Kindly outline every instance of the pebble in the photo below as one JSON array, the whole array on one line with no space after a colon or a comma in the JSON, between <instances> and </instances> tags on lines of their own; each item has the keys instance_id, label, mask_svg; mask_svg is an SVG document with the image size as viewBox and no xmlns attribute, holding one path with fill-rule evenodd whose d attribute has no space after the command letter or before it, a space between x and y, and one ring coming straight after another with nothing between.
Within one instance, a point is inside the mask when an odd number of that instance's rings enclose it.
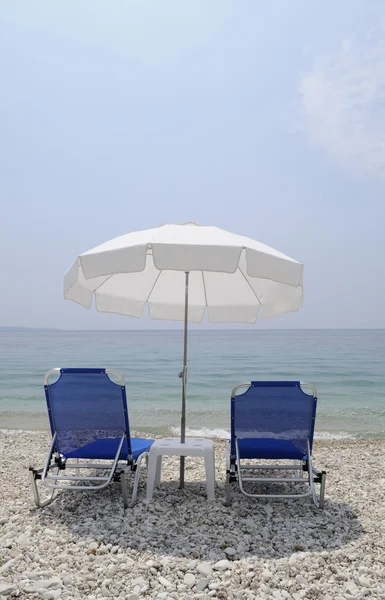
<instances>
[{"instance_id":1,"label":"pebble","mask_svg":"<svg viewBox=\"0 0 385 600\"><path fill-rule=\"evenodd\" d=\"M12 559L6 562L0 568L0 574L2 574L9 570L14 566L18 559L18 557L14 558L12 558Z\"/></svg>"},{"instance_id":2,"label":"pebble","mask_svg":"<svg viewBox=\"0 0 385 600\"><path fill-rule=\"evenodd\" d=\"M196 568L197 571L202 575L207 578L211 578L212 577L213 569L210 563L206 562L201 562Z\"/></svg>"},{"instance_id":3,"label":"pebble","mask_svg":"<svg viewBox=\"0 0 385 600\"><path fill-rule=\"evenodd\" d=\"M202 579L197 581L195 589L197 593L203 592L208 586L209 584L209 580L205 579Z\"/></svg>"},{"instance_id":4,"label":"pebble","mask_svg":"<svg viewBox=\"0 0 385 600\"><path fill-rule=\"evenodd\" d=\"M300 574L296 576L296 582L300 584L301 585L307 585L307 579L302 575Z\"/></svg>"},{"instance_id":5,"label":"pebble","mask_svg":"<svg viewBox=\"0 0 385 600\"><path fill-rule=\"evenodd\" d=\"M40 580L35 582L36 586L40 588L52 589L56 589L61 586L62 586L62 580L58 577L53 577L53 578L45 580Z\"/></svg>"},{"instance_id":6,"label":"pebble","mask_svg":"<svg viewBox=\"0 0 385 600\"><path fill-rule=\"evenodd\" d=\"M262 578L266 581L270 580L273 576L273 574L268 569L264 569L262 573Z\"/></svg>"},{"instance_id":7,"label":"pebble","mask_svg":"<svg viewBox=\"0 0 385 600\"><path fill-rule=\"evenodd\" d=\"M145 579L141 576L139 576L132 581L132 585L135 586L137 585L142 586L146 584L146 583Z\"/></svg>"},{"instance_id":8,"label":"pebble","mask_svg":"<svg viewBox=\"0 0 385 600\"><path fill-rule=\"evenodd\" d=\"M358 582L362 587L366 587L367 588L371 587L370 581L365 577L364 576L360 576L359 578L358 576Z\"/></svg>"},{"instance_id":9,"label":"pebble","mask_svg":"<svg viewBox=\"0 0 385 600\"><path fill-rule=\"evenodd\" d=\"M185 585L189 588L193 587L196 581L196 580L195 576L191 573L186 573L183 580Z\"/></svg>"},{"instance_id":10,"label":"pebble","mask_svg":"<svg viewBox=\"0 0 385 600\"><path fill-rule=\"evenodd\" d=\"M257 502L243 498L234 486L233 506L224 507L224 485L225 444L216 441L218 487L214 504L204 501L204 461L190 457L186 462L190 483L183 492L178 489L179 461L177 457L165 457L162 473L164 484L155 493L154 506L144 504L146 480L144 463L137 504L128 510L122 508L120 485L112 485L102 493L63 492L44 510L33 509L32 493L27 478L29 460L41 464L49 446L48 436L44 433L25 434L0 432L0 448L2 479L0 510L0 598L16 597L34 600L166 600L203 600L207 597L223 600L365 600L371 596L385 600L385 565L383 561L383 540L385 536L385 478L378 478L378 467L385 454L385 440L315 441L314 464L328 471L325 510L316 510L308 497L298 501L277 500ZM350 485L352 465L359 487ZM127 482L132 486L132 473L127 473ZM24 457L20 455L20 448L29 448ZM24 467L15 471L16 462Z\"/></svg>"},{"instance_id":11,"label":"pebble","mask_svg":"<svg viewBox=\"0 0 385 600\"><path fill-rule=\"evenodd\" d=\"M15 590L15 586L11 584L4 583L0 583L0 595L4 596L9 594L13 592Z\"/></svg>"},{"instance_id":12,"label":"pebble","mask_svg":"<svg viewBox=\"0 0 385 600\"><path fill-rule=\"evenodd\" d=\"M62 592L59 588L58 590L44 592L42 595L43 600L58 600L58 598L60 598Z\"/></svg>"},{"instance_id":13,"label":"pebble","mask_svg":"<svg viewBox=\"0 0 385 600\"><path fill-rule=\"evenodd\" d=\"M224 559L219 561L214 564L214 569L217 570L223 571L226 570L231 569L233 565L233 563L226 559Z\"/></svg>"},{"instance_id":14,"label":"pebble","mask_svg":"<svg viewBox=\"0 0 385 600\"><path fill-rule=\"evenodd\" d=\"M220 586L222 584L218 583L210 583L208 587L209 587L210 590L217 590Z\"/></svg>"},{"instance_id":15,"label":"pebble","mask_svg":"<svg viewBox=\"0 0 385 600\"><path fill-rule=\"evenodd\" d=\"M96 542L94 541L90 543L88 547L89 550L97 550L99 546L100 545Z\"/></svg>"}]
</instances>

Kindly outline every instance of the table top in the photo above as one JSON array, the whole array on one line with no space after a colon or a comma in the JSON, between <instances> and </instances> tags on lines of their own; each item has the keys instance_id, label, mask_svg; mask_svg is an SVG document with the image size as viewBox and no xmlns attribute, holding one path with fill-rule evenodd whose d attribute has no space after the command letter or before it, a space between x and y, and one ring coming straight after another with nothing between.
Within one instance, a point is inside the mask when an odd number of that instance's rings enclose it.
<instances>
[{"instance_id":1,"label":"table top","mask_svg":"<svg viewBox=\"0 0 385 600\"><path fill-rule=\"evenodd\" d=\"M152 447L161 448L161 447L168 448L183 448L187 449L192 448L213 448L213 440L206 438L198 438L186 437L184 445L181 443L180 438L164 438L155 440Z\"/></svg>"}]
</instances>

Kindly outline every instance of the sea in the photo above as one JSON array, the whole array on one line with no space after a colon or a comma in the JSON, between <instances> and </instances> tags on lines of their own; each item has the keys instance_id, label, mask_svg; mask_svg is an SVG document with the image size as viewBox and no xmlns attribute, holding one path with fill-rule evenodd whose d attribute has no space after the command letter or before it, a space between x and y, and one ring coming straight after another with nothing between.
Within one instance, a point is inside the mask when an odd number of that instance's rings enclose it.
<instances>
[{"instance_id":1,"label":"sea","mask_svg":"<svg viewBox=\"0 0 385 600\"><path fill-rule=\"evenodd\" d=\"M316 437L326 439L338 439L362 437L385 437L385 330L263 330L252 328L243 330L193 329L188 333L187 431L190 436L227 437L229 432L231 391L237 384L254 380L298 380L311 383L316 387L318 394ZM103 367L115 369L123 374L126 382L131 428L139 432L176 435L180 432L181 394L181 380L178 375L182 368L183 350L183 330L116 331L0 331L0 429L17 430L48 430L48 424L43 385L44 373L54 367Z\"/></svg>"}]
</instances>

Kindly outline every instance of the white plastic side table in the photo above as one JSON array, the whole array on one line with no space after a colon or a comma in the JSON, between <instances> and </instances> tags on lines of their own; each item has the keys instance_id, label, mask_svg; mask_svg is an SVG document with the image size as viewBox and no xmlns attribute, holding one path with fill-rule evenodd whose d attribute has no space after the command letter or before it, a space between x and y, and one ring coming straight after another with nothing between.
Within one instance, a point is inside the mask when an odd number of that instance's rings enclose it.
<instances>
[{"instance_id":1,"label":"white plastic side table","mask_svg":"<svg viewBox=\"0 0 385 600\"><path fill-rule=\"evenodd\" d=\"M153 497L154 486L159 487L161 479L162 460L163 456L203 456L205 463L207 498L209 500L215 500L215 494L214 490L215 482L215 462L214 445L211 440L204 438L186 438L186 442L182 444L178 438L166 438L155 440L150 449L148 458L146 502L149 503Z\"/></svg>"}]
</instances>

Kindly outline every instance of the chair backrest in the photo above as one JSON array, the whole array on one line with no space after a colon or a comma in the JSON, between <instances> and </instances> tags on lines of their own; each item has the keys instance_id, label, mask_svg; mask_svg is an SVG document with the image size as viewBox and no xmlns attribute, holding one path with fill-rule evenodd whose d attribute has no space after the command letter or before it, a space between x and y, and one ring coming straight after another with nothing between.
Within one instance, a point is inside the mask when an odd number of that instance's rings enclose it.
<instances>
[{"instance_id":1,"label":"chair backrest","mask_svg":"<svg viewBox=\"0 0 385 600\"><path fill-rule=\"evenodd\" d=\"M56 434L56 452L65 454L100 439L107 438L121 438L125 433L127 438L127 456L121 453L121 458L128 459L131 455L131 448L126 394L124 380L120 374L113 372L119 379L120 384L115 383L109 378L107 369L89 369L63 368L53 370L46 374L44 387L52 435ZM61 373L57 381L49 384L49 375Z\"/></svg>"},{"instance_id":2,"label":"chair backrest","mask_svg":"<svg viewBox=\"0 0 385 600\"><path fill-rule=\"evenodd\" d=\"M233 392L231 400L231 452L235 455L235 438L270 438L290 440L295 442L296 446L307 453L307 440L309 439L311 451L313 441L317 402L316 389L308 384L302 384L297 381L287 381L283 382L275 381L254 381L246 385L247 389L244 393L235 396L235 391L243 386L238 386ZM305 393L302 387L311 389L311 394Z\"/></svg>"}]
</instances>

